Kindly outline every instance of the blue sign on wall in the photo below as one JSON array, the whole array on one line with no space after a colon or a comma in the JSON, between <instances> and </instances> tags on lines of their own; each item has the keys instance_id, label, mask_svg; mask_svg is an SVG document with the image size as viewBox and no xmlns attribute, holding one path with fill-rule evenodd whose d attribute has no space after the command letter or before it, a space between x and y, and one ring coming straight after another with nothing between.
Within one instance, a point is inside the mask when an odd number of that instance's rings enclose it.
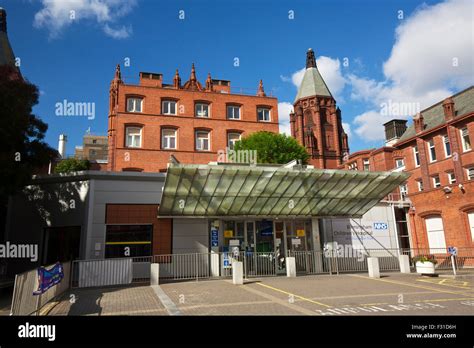
<instances>
[{"instance_id":1,"label":"blue sign on wall","mask_svg":"<svg viewBox=\"0 0 474 348\"><path fill-rule=\"evenodd\" d=\"M374 230L387 230L388 228L388 224L384 222L374 222L373 225Z\"/></svg>"},{"instance_id":2,"label":"blue sign on wall","mask_svg":"<svg viewBox=\"0 0 474 348\"><path fill-rule=\"evenodd\" d=\"M215 227L211 227L211 247L218 247L218 229Z\"/></svg>"}]
</instances>

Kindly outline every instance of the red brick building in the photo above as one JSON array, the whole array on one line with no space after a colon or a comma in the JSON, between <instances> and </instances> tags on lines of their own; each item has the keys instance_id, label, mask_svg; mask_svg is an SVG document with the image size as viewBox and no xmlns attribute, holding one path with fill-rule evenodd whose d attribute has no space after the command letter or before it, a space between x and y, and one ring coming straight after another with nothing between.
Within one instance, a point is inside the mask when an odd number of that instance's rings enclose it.
<instances>
[{"instance_id":1,"label":"red brick building","mask_svg":"<svg viewBox=\"0 0 474 348\"><path fill-rule=\"evenodd\" d=\"M248 134L264 130L279 133L277 99L266 95L261 80L255 95L232 94L230 81L214 79L209 74L203 86L197 79L194 63L188 80L183 85L177 69L172 84L164 84L162 74L141 72L139 85L127 84L121 78L120 65L116 69L115 76L110 85L110 96L108 138L109 142L108 171L137 171L152 172L165 171L171 154L182 163L193 163L202 164L218 160L218 155L232 148L235 141Z\"/></svg>"},{"instance_id":2,"label":"red brick building","mask_svg":"<svg viewBox=\"0 0 474 348\"><path fill-rule=\"evenodd\" d=\"M299 143L305 147L310 155L309 163L313 165L317 168L337 168L342 162L344 156L348 154L349 150L347 136L342 127L341 114L340 109L336 106L336 102L319 72L316 65L315 55L312 49L307 50L306 65L306 70L294 102L294 113L290 113L290 119L291 135L297 139Z\"/></svg>"},{"instance_id":3,"label":"red brick building","mask_svg":"<svg viewBox=\"0 0 474 348\"><path fill-rule=\"evenodd\" d=\"M394 197L407 198L411 204L409 215L411 246L417 248L444 249L449 246L464 247L474 247L474 153L472 147L472 142L474 135L474 85L418 113L413 119L413 124L407 128L405 120L393 120L385 124L385 132L388 146L377 149L360 151L349 156L341 168L359 170L401 170L411 172L411 176L405 185L401 186L399 192L393 193Z\"/></svg>"}]
</instances>

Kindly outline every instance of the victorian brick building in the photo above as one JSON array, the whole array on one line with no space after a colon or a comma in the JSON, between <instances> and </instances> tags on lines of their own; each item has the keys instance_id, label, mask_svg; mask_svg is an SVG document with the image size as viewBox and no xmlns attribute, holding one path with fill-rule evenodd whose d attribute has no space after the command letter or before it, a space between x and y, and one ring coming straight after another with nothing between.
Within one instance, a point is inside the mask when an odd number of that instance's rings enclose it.
<instances>
[{"instance_id":1,"label":"victorian brick building","mask_svg":"<svg viewBox=\"0 0 474 348\"><path fill-rule=\"evenodd\" d=\"M358 170L389 170L410 172L411 176L405 185L400 186L399 191L392 194L395 201L408 201L411 207L408 211L410 231L411 247L428 248L433 252L444 249L449 246L464 247L474 247L474 154L471 143L474 132L474 86L470 87L418 113L413 119L413 124L407 128L405 120L393 120L385 124L387 146L377 149L360 151L351 155L340 168Z\"/></svg>"},{"instance_id":2,"label":"victorian brick building","mask_svg":"<svg viewBox=\"0 0 474 348\"><path fill-rule=\"evenodd\" d=\"M348 140L347 136L342 127L341 114L340 109L336 106L336 102L318 70L313 50L309 49L307 52L305 73L294 102L294 113L290 113L290 119L291 135L297 139L299 143L305 147L310 155L309 163L313 165L317 168L337 168L342 162L344 155L349 153Z\"/></svg>"},{"instance_id":3,"label":"victorian brick building","mask_svg":"<svg viewBox=\"0 0 474 348\"><path fill-rule=\"evenodd\" d=\"M257 92L252 95L232 93L230 81L211 78L210 73L203 85L197 79L194 63L189 78L183 85L177 69L172 84L164 84L162 74L141 72L139 85L128 84L121 79L120 65L116 67L115 75L110 86L110 95L108 137L109 144L108 171L137 171L152 172L165 171L171 154L181 163L205 164L217 160L219 155L233 148L233 144L242 136L262 130L279 133L277 99L266 95L261 80Z\"/></svg>"}]
</instances>

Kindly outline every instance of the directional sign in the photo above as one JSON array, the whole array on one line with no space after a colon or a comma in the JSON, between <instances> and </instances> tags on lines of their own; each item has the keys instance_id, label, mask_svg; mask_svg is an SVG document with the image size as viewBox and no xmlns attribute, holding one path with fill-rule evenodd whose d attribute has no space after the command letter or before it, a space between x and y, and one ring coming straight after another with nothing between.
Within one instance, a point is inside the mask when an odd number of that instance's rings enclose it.
<instances>
[{"instance_id":1,"label":"directional sign","mask_svg":"<svg viewBox=\"0 0 474 348\"><path fill-rule=\"evenodd\" d=\"M457 251L458 251L456 247L450 246L448 248L448 253L449 253L454 256L457 256Z\"/></svg>"}]
</instances>

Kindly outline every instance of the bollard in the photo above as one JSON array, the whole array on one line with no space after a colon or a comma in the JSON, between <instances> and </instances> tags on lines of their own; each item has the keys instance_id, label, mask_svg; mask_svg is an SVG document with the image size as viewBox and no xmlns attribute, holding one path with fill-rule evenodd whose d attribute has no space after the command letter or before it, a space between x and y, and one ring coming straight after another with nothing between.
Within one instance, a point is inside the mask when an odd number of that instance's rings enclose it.
<instances>
[{"instance_id":1,"label":"bollard","mask_svg":"<svg viewBox=\"0 0 474 348\"><path fill-rule=\"evenodd\" d=\"M296 277L296 264L295 257L287 257L286 260L286 269L287 277Z\"/></svg>"},{"instance_id":2,"label":"bollard","mask_svg":"<svg viewBox=\"0 0 474 348\"><path fill-rule=\"evenodd\" d=\"M411 273L410 266L409 256L407 255L399 255L399 260L400 272L403 273Z\"/></svg>"},{"instance_id":3,"label":"bollard","mask_svg":"<svg viewBox=\"0 0 474 348\"><path fill-rule=\"evenodd\" d=\"M150 266L150 285L159 285L159 264L157 263L151 263Z\"/></svg>"},{"instance_id":4,"label":"bollard","mask_svg":"<svg viewBox=\"0 0 474 348\"><path fill-rule=\"evenodd\" d=\"M367 258L368 269L369 277L376 278L380 278L379 262L377 257L371 257Z\"/></svg>"},{"instance_id":5,"label":"bollard","mask_svg":"<svg viewBox=\"0 0 474 348\"><path fill-rule=\"evenodd\" d=\"M235 261L233 262L232 263L232 270L233 284L236 285L242 285L243 283L243 263L240 261Z\"/></svg>"}]
</instances>

